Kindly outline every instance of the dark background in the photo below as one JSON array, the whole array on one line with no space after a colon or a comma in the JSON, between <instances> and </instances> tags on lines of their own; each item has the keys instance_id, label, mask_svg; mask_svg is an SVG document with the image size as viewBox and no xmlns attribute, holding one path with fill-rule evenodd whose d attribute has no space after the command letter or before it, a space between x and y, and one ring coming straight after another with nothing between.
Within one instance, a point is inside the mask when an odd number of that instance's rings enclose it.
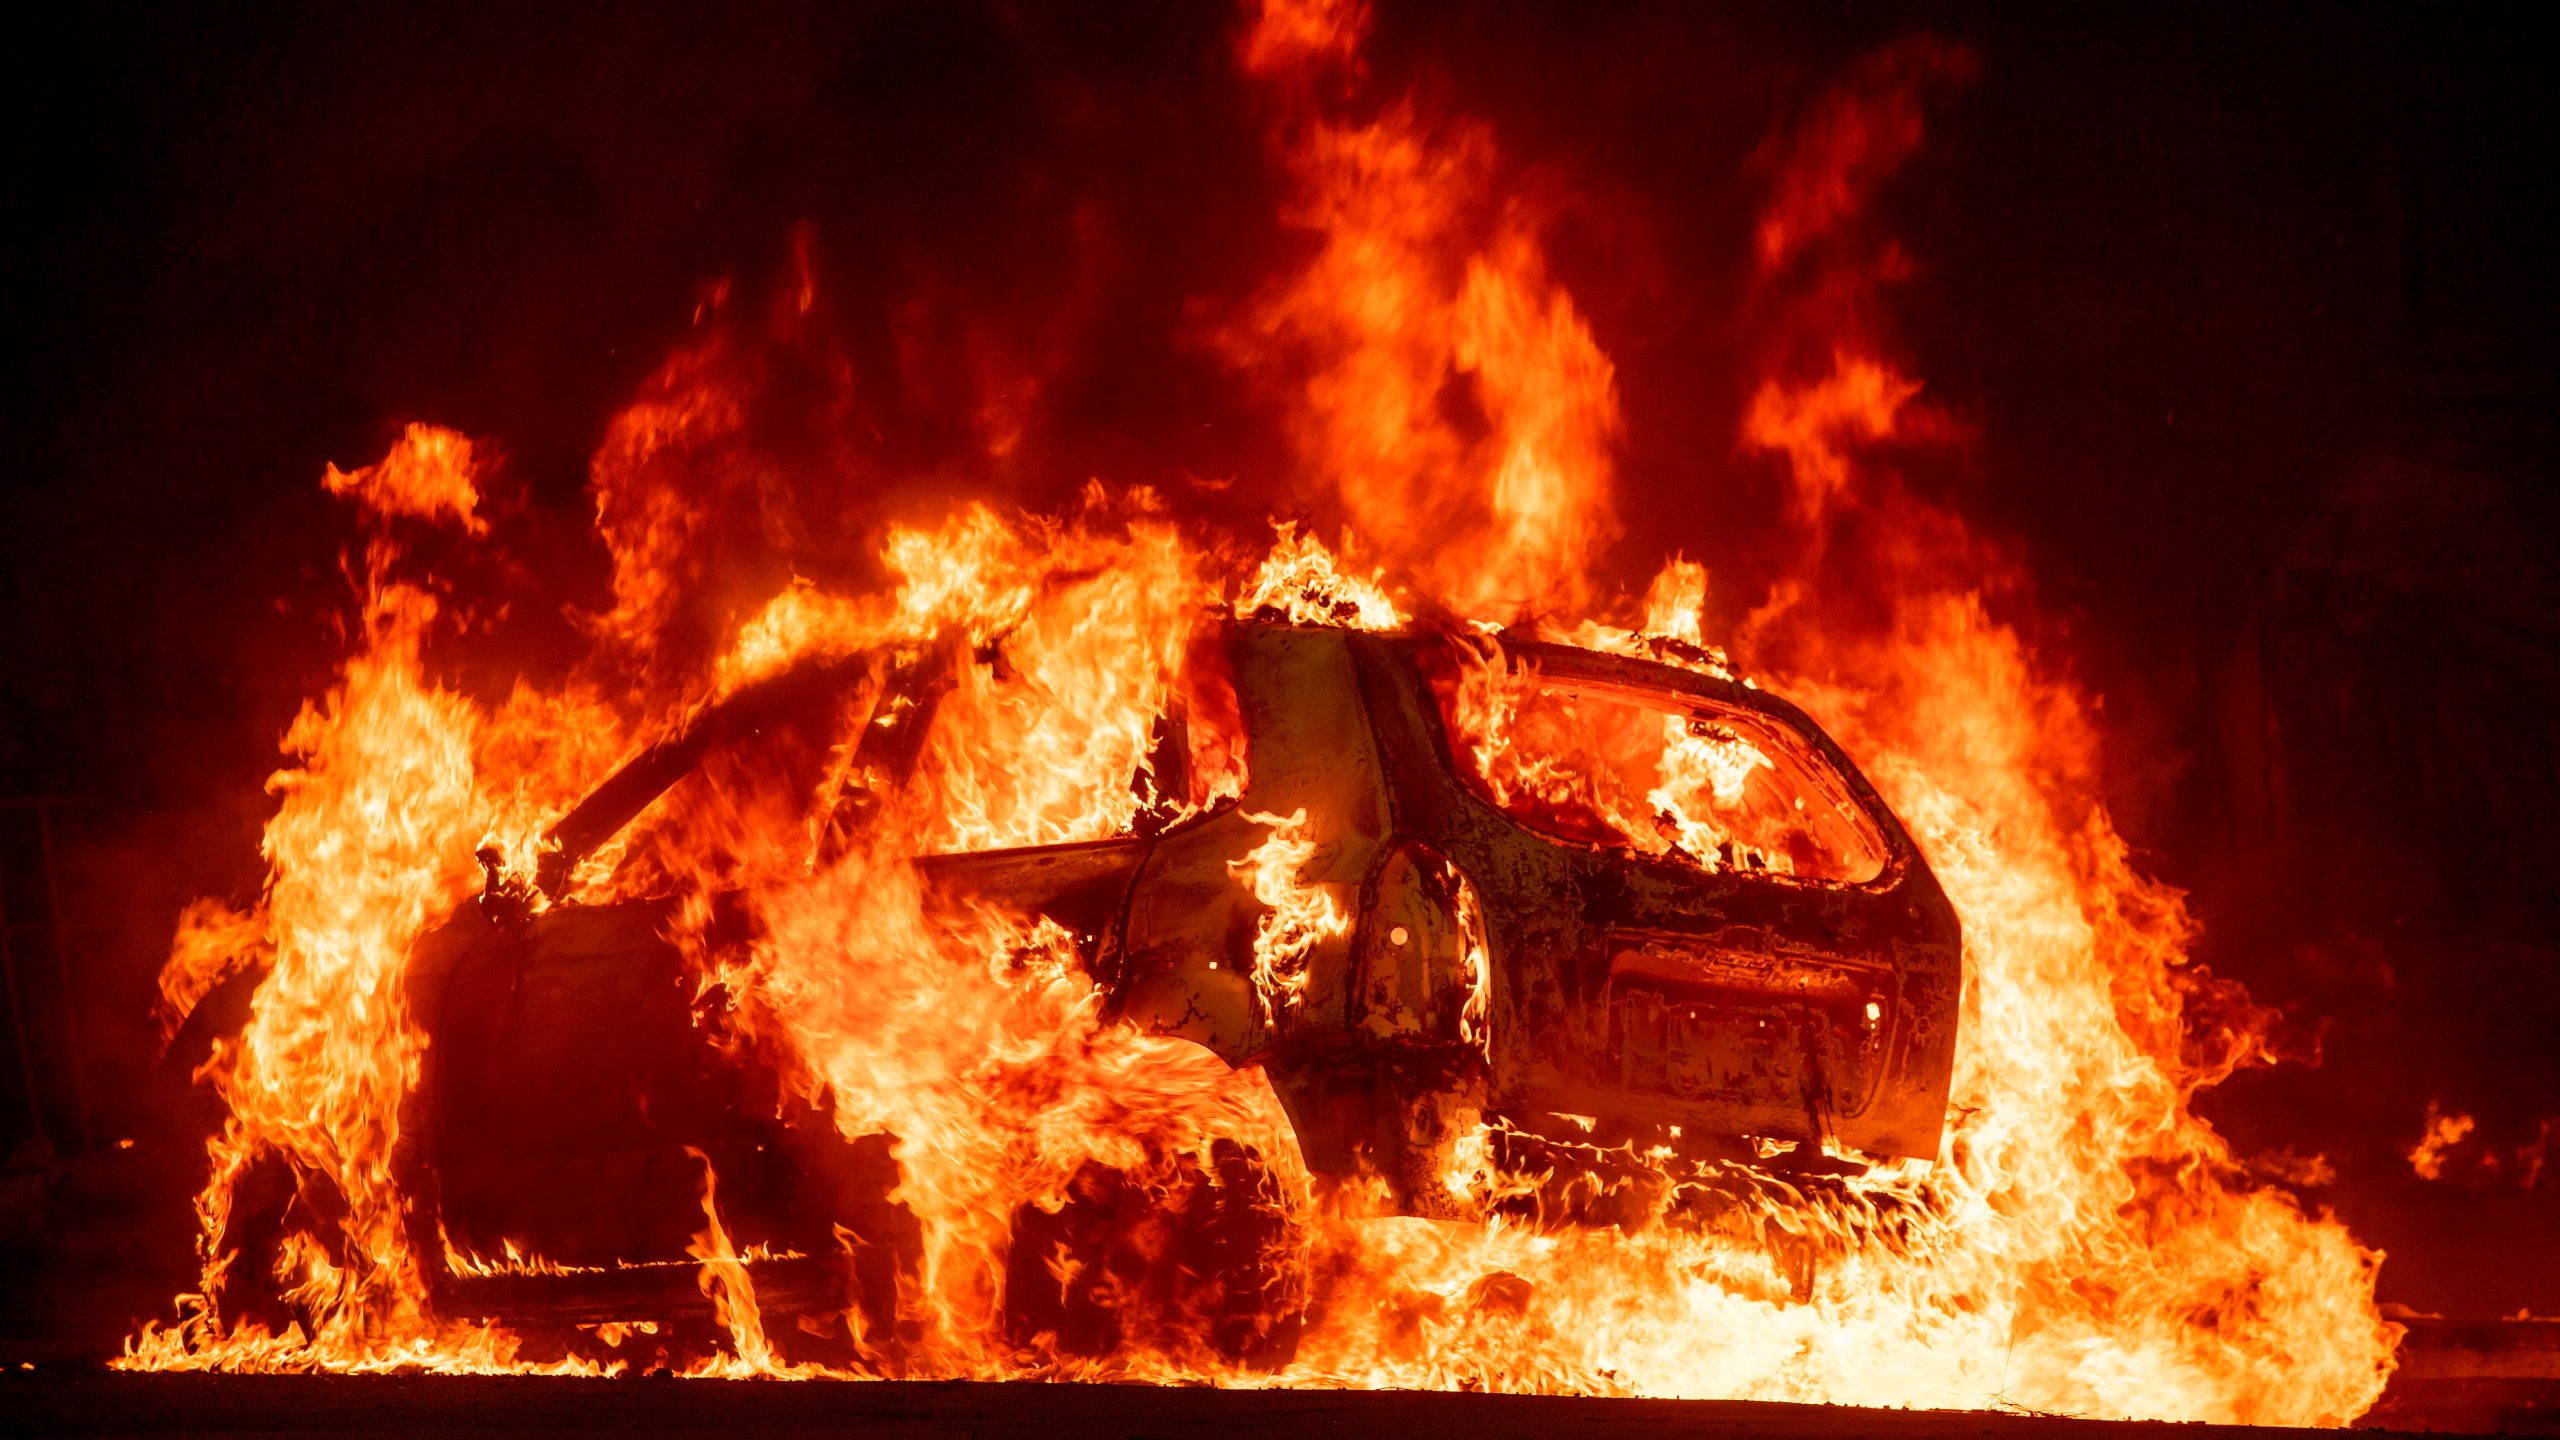
<instances>
[{"instance_id":1,"label":"dark background","mask_svg":"<svg viewBox=\"0 0 2560 1440\"><path fill-rule=\"evenodd\" d=\"M369 462L411 418L494 439L501 531L565 598L595 602L605 570L583 529L585 462L608 418L658 366L714 280L768 292L804 233L856 399L848 487L1052 500L1090 475L1185 490L1191 477L1242 477L1222 506L1263 509L1278 437L1200 341L1202 305L1234 304L1293 253L1258 101L1235 76L1221 7L899 5L665 9L554 6L504 18L419 9L104 14L9 46L5 332L16 348L0 507L0 795L62 799L0 808L0 887L29 1043L0 1079L9 1196L66 1195L124 1232L43 1233L45 1207L4 1206L7 1329L110 1337L184 1275L187 1222L127 1174L183 1165L153 1109L151 973L189 895L253 896L275 739L339 655L347 517L316 485L323 462ZM2103 698L2114 740L2108 798L2148 869L2194 892L2208 961L2287 1012L2286 1043L2320 1063L2243 1075L2205 1103L2245 1148L2326 1154L2340 1178L2312 1194L2389 1252L2384 1298L2460 1314L2560 1311L2560 1153L2530 1190L2519 1155L2560 1107L2560 599L2552 592L2560 325L2545 51L2495 20L2422 11L1749 7L1390 5L1371 48L1373 87L1488 119L1521 172L1570 194L1551 237L1554 267L1617 364L1627 416L1619 570L1638 582L1671 544L1747 581L1775 536L1776 479L1733 440L1752 373L1750 229L1767 187L1766 143L1873 47L1929 30L1973 49L1980 75L1933 108L1929 148L1884 191L1882 219L1918 266L1892 295L1895 345L1971 438L1961 462L1914 479L2019 552L2040 582L2035 632ZM2482 1126L2433 1185L2403 1159L2436 1097ZM1031 385L1024 440L992 456L971 419L992 389Z\"/></svg>"}]
</instances>

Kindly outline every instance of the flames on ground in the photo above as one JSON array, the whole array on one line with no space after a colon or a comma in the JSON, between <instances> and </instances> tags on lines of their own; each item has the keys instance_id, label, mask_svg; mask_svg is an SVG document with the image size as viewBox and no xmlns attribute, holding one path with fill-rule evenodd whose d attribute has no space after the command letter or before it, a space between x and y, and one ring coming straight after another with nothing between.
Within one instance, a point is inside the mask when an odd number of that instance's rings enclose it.
<instances>
[{"instance_id":1,"label":"flames on ground","mask_svg":"<svg viewBox=\"0 0 2560 1440\"><path fill-rule=\"evenodd\" d=\"M484 884L480 854L529 883L545 828L632 751L711 699L795 662L860 652L965 655L904 780L829 773L873 802L857 834L811 834L804 807L740 779L677 791L569 879L569 899L680 896L679 936L738 1031L778 1050L846 1137L890 1136L917 1252L879 1303L892 1332L848 1309L852 1361L797 1361L757 1310L753 1256L732 1244L707 1159L693 1259L727 1340L683 1362L703 1374L1114 1378L1716 1396L2338 1425L2364 1412L2389 1376L2394 1335L2372 1303L2377 1256L2233 1151L2190 1107L2196 1092L2264 1056L2256 1011L2186 960L2194 926L2178 895L2142 875L2097 798L2094 705L1984 598L2024 581L1994 548L1866 463L1873 446L1939 444L1953 434L1873 328L1894 256L1859 263L1818 245L1922 139L1923 98L1971 63L1937 42L1896 47L1847 80L1792 141L1757 240L1766 282L1821 265L1737 437L1790 471L1797 563L1725 636L1703 633L1708 577L1676 556L1639 592L1595 568L1626 521L1614 504L1615 371L1543 257L1538 202L1510 188L1490 129L1362 93L1360 7L1316 0L1248 15L1239 69L1265 96L1310 259L1210 325L1207 344L1283 416L1295 462L1267 482L1274 510L1339 517L1338 544L1286 525L1271 543L1213 528L1163 496L1098 484L1059 514L967 504L876 536L876 585L795 582L739 603L709 558L793 494L838 482L761 461L745 438L761 332L810 322L808 288L769 318L718 305L611 429L592 464L598 536L612 559L611 604L577 616L588 649L564 675L480 697L446 679L478 631L460 557L505 533L484 446L416 424L380 463L326 477L366 515L361 610L341 672L286 733L258 903L190 909L162 984L173 1015L247 959L267 964L245 1027L205 1067L228 1110L200 1197L202 1283L127 1347L135 1368L609 1370L650 1349L652 1323L604 1326L568 1356L536 1359L516 1333L432 1311L424 1268L476 1259L419 1254L392 1159L424 1047L401 998L410 944ZM1065 934L998 915L931 915L905 855L1107 838L1138 824L1154 719L1193 686L1192 642L1223 613L1385 629L1411 620L1706 657L1715 638L1760 682L1804 705L1857 759L1913 833L1964 920L1961 1042L1944 1148L1702 1226L1641 1212L1602 1228L1389 1217L1376 1191L1311 1183L1269 1084L1190 1045L1106 1025ZM1072 1258L1023 1264L1029 1220L1100 1184L1164 1213L1203 1183L1248 1187L1282 1263L1246 1328L1301 1327L1282 1354L1233 1344L1234 1296L1214 1314L1126 1287L1115 1343L1096 1349L1005 1324L1005 1290L1035 1271L1068 1288ZM1344 921L1335 896L1296 881L1297 816L1268 816L1271 839L1237 880L1270 908L1257 980L1267 1004L1288 1004L1294 947ZM298 1319L278 1328L230 1310L241 1177L280 1161L303 1203L272 1264ZM1189 802L1234 792L1249 761L1201 742ZM752 895L753 941L712 945L710 896ZM1749 756L1700 753L1688 784L1729 789ZM1474 736L1488 779L1502 775L1498 725ZM708 605L728 618L707 648L686 628ZM1845 572L1881 604L1833 598Z\"/></svg>"}]
</instances>

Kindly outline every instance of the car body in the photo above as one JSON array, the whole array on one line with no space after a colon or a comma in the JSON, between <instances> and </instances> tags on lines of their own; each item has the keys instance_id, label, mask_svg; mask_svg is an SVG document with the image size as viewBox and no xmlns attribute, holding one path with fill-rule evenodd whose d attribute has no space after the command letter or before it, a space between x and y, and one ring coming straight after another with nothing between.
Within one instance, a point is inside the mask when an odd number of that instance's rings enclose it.
<instances>
[{"instance_id":1,"label":"car body","mask_svg":"<svg viewBox=\"0 0 2560 1440\"><path fill-rule=\"evenodd\" d=\"M1548 1131L1746 1162L1831 1149L1928 1158L1939 1148L1958 1013L1961 950L1954 912L1901 825L1840 748L1791 704L1710 671L1518 639L1237 621L1219 634L1250 759L1241 796L1176 822L1090 843L916 858L930 893L1054 918L1071 932L1113 1018L1264 1069L1287 1111L1309 1171L1321 1179L1375 1178L1407 1214L1466 1215L1475 1202L1449 1178L1453 1146L1483 1118L1519 1135ZM771 1310L845 1291L843 1268L894 1266L900 1228L888 1141L848 1144L765 1070L704 1039L702 988L669 940L671 901L526 907L497 887L420 944L410 963L409 1002L429 1041L399 1163L440 1309L596 1323L647 1313L692 1290L686 1240L700 1228L702 1164L716 1166L727 1228L760 1253L758 1293ZM1452 655L1567 695L1643 705L1698 733L1780 755L1796 813L1821 812L1864 861L1836 879L1600 842L1523 819L1489 793L1452 734L1446 680ZM553 831L570 861L601 843L715 747L751 739L793 698L846 682L822 669L744 692L630 764ZM1271 910L1242 877L1283 816L1308 843L1293 880L1328 893L1347 922L1302 948L1281 999L1257 967L1256 941Z\"/></svg>"}]
</instances>

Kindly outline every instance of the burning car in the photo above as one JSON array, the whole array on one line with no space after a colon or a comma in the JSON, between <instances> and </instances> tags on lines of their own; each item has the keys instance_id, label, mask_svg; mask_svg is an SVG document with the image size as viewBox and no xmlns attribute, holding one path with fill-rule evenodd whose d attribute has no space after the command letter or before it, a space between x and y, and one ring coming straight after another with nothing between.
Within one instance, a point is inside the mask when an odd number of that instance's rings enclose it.
<instances>
[{"instance_id":1,"label":"burning car","mask_svg":"<svg viewBox=\"0 0 2560 1440\"><path fill-rule=\"evenodd\" d=\"M1470 1137L1496 1136L1511 1166L1610 1152L1782 1167L1838 1165L1827 1150L1928 1158L1938 1151L1955 1037L1961 954L1955 913L1898 821L1839 747L1794 706L1715 670L1475 632L1382 632L1260 621L1217 626L1200 645L1217 702L1161 717L1127 834L1081 843L924 855L908 861L935 909L999 911L1065 931L1115 1020L1263 1069L1285 1109L1307 1171L1323 1183L1377 1183L1394 1211L1457 1218L1485 1206L1459 1153ZM408 1004L428 1043L399 1153L414 1242L441 1310L596 1325L664 1315L693 1291L706 1166L768 1313L889 1291L900 1232L891 1137L852 1142L716 1023L720 986L673 940L675 899L575 901L574 884L662 794L705 769L792 754L832 756L836 772L893 778L911 765L947 682L947 655L809 661L737 690L629 762L554 825L531 885L490 863L485 893L421 942L407 967ZM862 826L867 792L839 785L809 805L820 847ZM754 921L716 898L688 922L698 949Z\"/></svg>"}]
</instances>

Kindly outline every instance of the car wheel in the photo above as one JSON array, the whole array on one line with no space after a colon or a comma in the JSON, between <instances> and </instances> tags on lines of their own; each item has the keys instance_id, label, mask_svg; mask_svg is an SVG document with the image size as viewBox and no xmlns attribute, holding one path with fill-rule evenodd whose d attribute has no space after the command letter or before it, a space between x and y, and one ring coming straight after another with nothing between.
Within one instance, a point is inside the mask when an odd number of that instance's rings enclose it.
<instances>
[{"instance_id":1,"label":"car wheel","mask_svg":"<svg viewBox=\"0 0 2560 1440\"><path fill-rule=\"evenodd\" d=\"M1006 1273L1005 1322L1010 1340L1042 1360L1097 1363L1105 1370L1145 1358L1276 1368L1293 1357L1306 1299L1303 1237L1267 1160L1249 1147L1221 1139L1204 1155L1176 1155L1137 1172L1088 1162L1074 1175L1056 1209L1027 1204L1016 1211Z\"/></svg>"}]
</instances>

